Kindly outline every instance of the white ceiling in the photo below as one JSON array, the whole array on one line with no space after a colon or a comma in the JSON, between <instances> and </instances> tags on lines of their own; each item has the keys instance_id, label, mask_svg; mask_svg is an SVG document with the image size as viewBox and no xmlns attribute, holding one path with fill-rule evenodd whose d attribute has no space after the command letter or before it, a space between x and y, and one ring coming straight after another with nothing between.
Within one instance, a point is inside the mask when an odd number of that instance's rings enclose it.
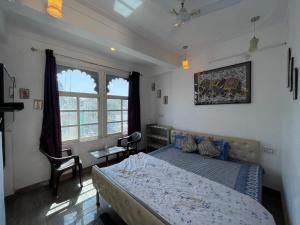
<instances>
[{"instance_id":1,"label":"white ceiling","mask_svg":"<svg viewBox=\"0 0 300 225\"><path fill-rule=\"evenodd\" d=\"M114 10L115 1L121 1L129 3L133 2L137 2L141 0L78 0L78 2L115 21L129 28L140 35L173 50L179 51L183 45L188 45L194 49L198 49L215 42L228 40L243 34L250 33L252 29L250 18L257 15L262 16L257 28L261 28L284 21L287 4L287 0L242 0L242 2L235 5L192 20L179 29L174 29L172 25L175 21L175 17L169 13L170 8L179 8L179 2L176 0L142 0L142 4L127 17L124 17ZM186 0L186 8L190 11L203 5L217 0Z\"/></svg>"}]
</instances>

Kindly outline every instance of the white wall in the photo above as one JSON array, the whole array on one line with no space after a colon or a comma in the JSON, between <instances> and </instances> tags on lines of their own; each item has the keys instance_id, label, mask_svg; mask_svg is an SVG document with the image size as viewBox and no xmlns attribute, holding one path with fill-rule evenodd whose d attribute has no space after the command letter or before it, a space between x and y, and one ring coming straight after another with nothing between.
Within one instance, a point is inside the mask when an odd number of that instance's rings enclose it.
<instances>
[{"instance_id":1,"label":"white wall","mask_svg":"<svg viewBox=\"0 0 300 225\"><path fill-rule=\"evenodd\" d=\"M128 70L136 70L141 72L145 75L141 78L141 106L143 111L142 118L142 126L148 121L147 105L143 99L147 99L147 95L143 91L150 88L149 82L145 72L134 66L129 65L125 65L117 61L70 45L16 28L11 28L7 36L7 42L0 43L0 62L4 63L11 74L16 77L16 82L17 86L16 93L16 101L23 101L25 106L24 110L15 113L15 121L10 127L11 131L7 140L11 139L13 144L7 148L7 152L8 156L11 160L6 170L6 195L12 194L16 190L29 185L49 179L49 165L45 157L39 151L39 141L42 123L42 110L33 110L33 99L43 99L43 85L44 77L45 57L43 53L39 52L31 52L30 48L33 46L39 49L51 48L57 53L68 55L97 63L116 67ZM74 152L80 156L85 167L97 162L88 154L88 150L110 144L116 144L116 137L99 139L95 141L76 144L72 144ZM18 88L30 88L30 99L18 99ZM57 60L63 61L65 60L57 58Z\"/></svg>"},{"instance_id":2,"label":"white wall","mask_svg":"<svg viewBox=\"0 0 300 225\"><path fill-rule=\"evenodd\" d=\"M300 223L300 175L300 115L300 100L294 101L291 94L286 89L285 93L284 106L284 115L283 138L283 143L282 147L284 151L282 155L282 168L283 190L288 212L289 220L291 225L299 225ZM300 68L300 29L299 25L300 17L299 13L300 9L300 0L289 0L288 19L288 44L292 49L292 53L295 58L295 66Z\"/></svg>"},{"instance_id":3,"label":"white wall","mask_svg":"<svg viewBox=\"0 0 300 225\"><path fill-rule=\"evenodd\" d=\"M266 172L264 179L265 185L280 190L281 184L280 158L282 149L281 138L282 131L281 130L284 110L282 102L286 84L286 46L279 47L260 52L255 53L251 60L253 64L252 69L252 104L246 104L217 105L201 106L195 106L193 100L193 73L205 70L216 68L241 62L246 60L239 58L234 58L217 63L207 63L212 59L223 57L242 52L247 50L248 45L251 35L232 40L225 43L221 43L202 51L198 54L193 52L191 54L191 67L188 71L179 70L159 76L154 79L158 89L162 89L162 95L169 95L169 105L164 105L161 99L157 99L152 92L152 108L156 109L155 116L157 122L175 127L180 129L205 132L215 134L248 138L260 141L263 147L272 148L275 154L262 153L261 163ZM276 44L286 41L286 29L283 23L258 32L257 35L261 40L261 46Z\"/></svg>"}]
</instances>

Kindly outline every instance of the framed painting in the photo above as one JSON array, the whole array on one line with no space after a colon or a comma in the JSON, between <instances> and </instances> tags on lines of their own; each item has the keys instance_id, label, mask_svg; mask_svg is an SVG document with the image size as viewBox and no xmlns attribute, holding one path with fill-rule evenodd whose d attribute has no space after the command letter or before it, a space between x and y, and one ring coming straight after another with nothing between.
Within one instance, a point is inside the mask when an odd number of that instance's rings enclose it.
<instances>
[{"instance_id":1,"label":"framed painting","mask_svg":"<svg viewBox=\"0 0 300 225\"><path fill-rule=\"evenodd\" d=\"M251 61L247 62L233 65L211 70L200 72L194 74L194 104L197 105L229 104L238 104L251 103Z\"/></svg>"}]
</instances>

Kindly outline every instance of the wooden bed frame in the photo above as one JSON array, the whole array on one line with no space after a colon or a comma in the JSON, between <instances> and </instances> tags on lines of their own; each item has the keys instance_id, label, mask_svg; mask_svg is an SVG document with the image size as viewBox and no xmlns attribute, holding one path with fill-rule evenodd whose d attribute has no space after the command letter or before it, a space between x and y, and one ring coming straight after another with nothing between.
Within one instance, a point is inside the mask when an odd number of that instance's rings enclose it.
<instances>
[{"instance_id":1,"label":"wooden bed frame","mask_svg":"<svg viewBox=\"0 0 300 225\"><path fill-rule=\"evenodd\" d=\"M131 196L119 186L108 178L101 172L97 166L94 166L92 170L92 177L93 183L97 191L97 205L100 206L100 194L106 200L125 222L129 225L135 225L139 224L148 225L165 225L165 223ZM241 138L214 135L196 132L192 132L180 130L172 130L171 135L171 142L173 142L175 134L191 134L195 136L205 136L213 140L224 140L229 142L229 156L231 159L235 159L247 161L257 163L259 164L260 156L260 143L257 141Z\"/></svg>"}]
</instances>

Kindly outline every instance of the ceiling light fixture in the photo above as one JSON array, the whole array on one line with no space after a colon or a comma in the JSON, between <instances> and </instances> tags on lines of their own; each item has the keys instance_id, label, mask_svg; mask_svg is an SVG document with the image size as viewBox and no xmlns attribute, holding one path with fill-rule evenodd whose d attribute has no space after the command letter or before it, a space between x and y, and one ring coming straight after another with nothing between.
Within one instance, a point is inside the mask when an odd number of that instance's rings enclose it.
<instances>
[{"instance_id":1,"label":"ceiling light fixture","mask_svg":"<svg viewBox=\"0 0 300 225\"><path fill-rule=\"evenodd\" d=\"M184 51L185 51L183 60L182 61L182 67L185 71L186 70L190 68L189 61L187 57L187 52L188 46L183 46Z\"/></svg>"},{"instance_id":2,"label":"ceiling light fixture","mask_svg":"<svg viewBox=\"0 0 300 225\"><path fill-rule=\"evenodd\" d=\"M255 35L255 33L256 29L255 31L256 26L255 28L256 23L260 18L260 16L256 16L252 18L251 19L251 23L253 23L254 31L254 35L252 39L251 38L250 43L249 50L247 50L251 53L256 52L254 51L258 50L258 46L259 40Z\"/></svg>"},{"instance_id":3,"label":"ceiling light fixture","mask_svg":"<svg viewBox=\"0 0 300 225\"><path fill-rule=\"evenodd\" d=\"M62 1L64 0L48 0L48 2L47 11L50 16L57 18L62 18Z\"/></svg>"},{"instance_id":4,"label":"ceiling light fixture","mask_svg":"<svg viewBox=\"0 0 300 225\"><path fill-rule=\"evenodd\" d=\"M110 49L111 51L115 51L117 50L113 47L111 47Z\"/></svg>"}]
</instances>

